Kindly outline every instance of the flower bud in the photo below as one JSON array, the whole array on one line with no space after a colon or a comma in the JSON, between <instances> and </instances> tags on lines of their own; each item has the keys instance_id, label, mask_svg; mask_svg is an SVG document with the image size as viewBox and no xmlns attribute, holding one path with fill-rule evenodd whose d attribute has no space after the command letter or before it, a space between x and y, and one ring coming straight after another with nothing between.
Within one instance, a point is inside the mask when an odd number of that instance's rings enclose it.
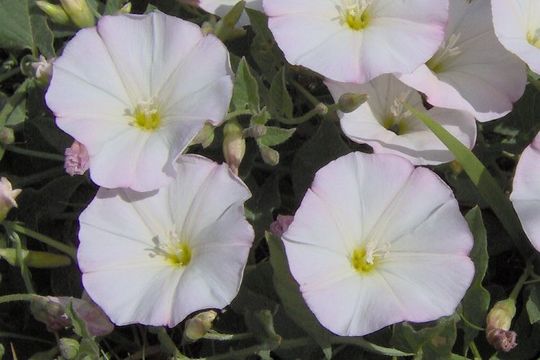
<instances>
[{"instance_id":1,"label":"flower bud","mask_svg":"<svg viewBox=\"0 0 540 360\"><path fill-rule=\"evenodd\" d=\"M193 341L199 340L201 338L212 328L212 323L218 315L214 310L210 310L198 314L194 317L186 321L184 335L188 340Z\"/></svg>"},{"instance_id":2,"label":"flower bud","mask_svg":"<svg viewBox=\"0 0 540 360\"><path fill-rule=\"evenodd\" d=\"M63 305L53 299L57 298L50 297L38 296L36 296L32 301L30 306L31 312L36 320L42 322L47 326L47 330L51 332L59 331L71 325L71 322L65 313L65 309Z\"/></svg>"},{"instance_id":3,"label":"flower bud","mask_svg":"<svg viewBox=\"0 0 540 360\"><path fill-rule=\"evenodd\" d=\"M8 127L3 127L0 131L0 143L5 146L5 145L9 145L14 143L15 139L14 130Z\"/></svg>"},{"instance_id":4,"label":"flower bud","mask_svg":"<svg viewBox=\"0 0 540 360\"><path fill-rule=\"evenodd\" d=\"M0 222L4 220L12 207L17 207L16 198L22 191L21 189L12 189L12 186L8 179L3 176L0 180Z\"/></svg>"},{"instance_id":5,"label":"flower bud","mask_svg":"<svg viewBox=\"0 0 540 360\"><path fill-rule=\"evenodd\" d=\"M79 175L83 175L89 168L89 155L85 146L77 141L74 141L70 148L65 149L65 161L64 166L65 170L70 176Z\"/></svg>"},{"instance_id":6,"label":"flower bud","mask_svg":"<svg viewBox=\"0 0 540 360\"><path fill-rule=\"evenodd\" d=\"M287 215L277 215L277 217L275 221L270 225L270 230L272 234L278 237L281 237L284 232L286 232L288 228L292 222L294 218L293 216Z\"/></svg>"},{"instance_id":7,"label":"flower bud","mask_svg":"<svg viewBox=\"0 0 540 360\"><path fill-rule=\"evenodd\" d=\"M267 133L267 127L264 125L260 124L256 124L251 126L243 131L244 135L246 138L250 137L255 139L259 138L263 136Z\"/></svg>"},{"instance_id":8,"label":"flower bud","mask_svg":"<svg viewBox=\"0 0 540 360\"><path fill-rule=\"evenodd\" d=\"M54 268L71 265L71 259L64 255L47 252L21 249L22 261L27 266L33 268ZM0 257L7 261L11 266L18 266L17 259L17 250L12 248L2 248L0 251Z\"/></svg>"},{"instance_id":9,"label":"flower bud","mask_svg":"<svg viewBox=\"0 0 540 360\"><path fill-rule=\"evenodd\" d=\"M80 28L91 27L95 25L95 18L86 0L60 0L63 8L73 23Z\"/></svg>"},{"instance_id":10,"label":"flower bud","mask_svg":"<svg viewBox=\"0 0 540 360\"><path fill-rule=\"evenodd\" d=\"M206 148L211 145L214 139L214 131L215 127L211 124L210 123L206 123L193 140L192 143L193 145L197 144L201 144L203 148Z\"/></svg>"},{"instance_id":11,"label":"flower bud","mask_svg":"<svg viewBox=\"0 0 540 360\"><path fill-rule=\"evenodd\" d=\"M63 358L69 360L74 359L78 356L80 346L79 342L74 339L68 338L61 338L58 342L58 346L60 354Z\"/></svg>"},{"instance_id":12,"label":"flower bud","mask_svg":"<svg viewBox=\"0 0 540 360\"><path fill-rule=\"evenodd\" d=\"M265 145L261 144L259 144L260 153L262 158L265 163L271 166L275 166L279 163L280 157L279 152Z\"/></svg>"},{"instance_id":13,"label":"flower bud","mask_svg":"<svg viewBox=\"0 0 540 360\"><path fill-rule=\"evenodd\" d=\"M516 312L515 301L512 299L508 299L497 302L489 312L486 319L486 336L487 340L495 349L508 352L517 345L516 340L516 333L512 331L509 331L513 317L514 317Z\"/></svg>"},{"instance_id":14,"label":"flower bud","mask_svg":"<svg viewBox=\"0 0 540 360\"><path fill-rule=\"evenodd\" d=\"M367 101L367 94L346 93L341 95L338 101L339 110L344 113L348 113L352 112L365 102Z\"/></svg>"},{"instance_id":15,"label":"flower bud","mask_svg":"<svg viewBox=\"0 0 540 360\"><path fill-rule=\"evenodd\" d=\"M43 85L47 85L49 82L52 75L54 58L48 60L42 55L39 56L39 61L30 63L35 72L35 76L38 81Z\"/></svg>"},{"instance_id":16,"label":"flower bud","mask_svg":"<svg viewBox=\"0 0 540 360\"><path fill-rule=\"evenodd\" d=\"M129 2L127 3L119 9L118 14L130 14L132 10L132 6L131 2Z\"/></svg>"},{"instance_id":17,"label":"flower bud","mask_svg":"<svg viewBox=\"0 0 540 360\"><path fill-rule=\"evenodd\" d=\"M226 123L224 129L223 152L226 161L229 166L233 172L237 175L239 167L243 158L245 154L246 147L246 143L243 134L243 130L237 121L230 121Z\"/></svg>"},{"instance_id":18,"label":"flower bud","mask_svg":"<svg viewBox=\"0 0 540 360\"><path fill-rule=\"evenodd\" d=\"M46 1L39 0L36 1L36 5L50 18L52 22L62 25L66 25L70 23L70 20L67 14L62 7L58 5L52 4Z\"/></svg>"}]
</instances>

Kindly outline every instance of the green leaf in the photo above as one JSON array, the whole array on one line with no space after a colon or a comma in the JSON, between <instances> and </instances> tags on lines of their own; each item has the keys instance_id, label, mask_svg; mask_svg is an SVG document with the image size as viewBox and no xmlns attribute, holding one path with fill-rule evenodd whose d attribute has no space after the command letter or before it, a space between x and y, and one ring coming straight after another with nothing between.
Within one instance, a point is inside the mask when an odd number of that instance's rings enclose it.
<instances>
[{"instance_id":1,"label":"green leaf","mask_svg":"<svg viewBox=\"0 0 540 360\"><path fill-rule=\"evenodd\" d=\"M471 285L464 297L462 301L462 313L465 320L480 328L483 327L490 301L490 294L482 285L488 266L487 236L480 209L477 206L469 211L465 217L469 225L471 231L474 237L474 245L469 256L475 264L475 275ZM468 348L468 344L478 335L478 330L473 328L465 323L463 326L464 334L464 346Z\"/></svg>"},{"instance_id":2,"label":"green leaf","mask_svg":"<svg viewBox=\"0 0 540 360\"><path fill-rule=\"evenodd\" d=\"M281 144L289 139L295 132L297 128L285 129L277 127L267 126L265 135L257 140L262 144L268 146L276 146Z\"/></svg>"},{"instance_id":3,"label":"green leaf","mask_svg":"<svg viewBox=\"0 0 540 360\"><path fill-rule=\"evenodd\" d=\"M122 0L107 0L105 7L105 15L112 15L116 13L124 4L124 1Z\"/></svg>"},{"instance_id":4,"label":"green leaf","mask_svg":"<svg viewBox=\"0 0 540 360\"><path fill-rule=\"evenodd\" d=\"M282 67L276 75L272 81L270 88L269 95L269 107L272 113L278 116L283 116L286 118L293 118L293 103L289 93L286 86L285 71L285 67Z\"/></svg>"},{"instance_id":5,"label":"green leaf","mask_svg":"<svg viewBox=\"0 0 540 360\"><path fill-rule=\"evenodd\" d=\"M19 49L28 49L32 51L33 55L37 57L39 51L48 58L55 56L53 44L54 37L47 24L45 15L39 10L35 4L35 0L0 0L0 48Z\"/></svg>"},{"instance_id":6,"label":"green leaf","mask_svg":"<svg viewBox=\"0 0 540 360\"><path fill-rule=\"evenodd\" d=\"M292 164L292 175L293 187L297 198L301 199L313 180L315 172L331 161L351 151L344 142L341 137L340 131L335 124L327 120L323 120L318 130L311 139L304 143L298 150Z\"/></svg>"},{"instance_id":7,"label":"green leaf","mask_svg":"<svg viewBox=\"0 0 540 360\"><path fill-rule=\"evenodd\" d=\"M540 286L536 285L536 286L532 288L528 299L526 303L526 307L530 323L532 324L536 323L540 321Z\"/></svg>"},{"instance_id":8,"label":"green leaf","mask_svg":"<svg viewBox=\"0 0 540 360\"><path fill-rule=\"evenodd\" d=\"M23 123L26 119L26 99L22 98L18 103L16 103L14 107L5 120L5 125L14 126ZM9 99L4 93L0 93L0 110L8 103Z\"/></svg>"},{"instance_id":9,"label":"green leaf","mask_svg":"<svg viewBox=\"0 0 540 360\"><path fill-rule=\"evenodd\" d=\"M255 111L259 111L259 98L258 85L257 81L252 74L249 66L245 58L242 58L237 69L233 92L232 103L236 111L241 110L250 109Z\"/></svg>"},{"instance_id":10,"label":"green leaf","mask_svg":"<svg viewBox=\"0 0 540 360\"><path fill-rule=\"evenodd\" d=\"M483 164L471 151L437 122L424 112L405 104L406 108L410 111L420 120L448 147L469 177L473 182L484 199L489 205L512 239L522 255L526 260L533 252L530 243L523 231L518 217L514 210L510 201L501 189L496 181L491 175Z\"/></svg>"},{"instance_id":11,"label":"green leaf","mask_svg":"<svg viewBox=\"0 0 540 360\"><path fill-rule=\"evenodd\" d=\"M264 230L268 229L273 220L272 212L281 205L281 200L279 188L279 176L275 175L267 178L260 188L256 189L252 186L249 187L253 189L253 195L246 204L246 206L252 213L252 217L251 221L254 227L257 239L261 238L264 234Z\"/></svg>"}]
</instances>

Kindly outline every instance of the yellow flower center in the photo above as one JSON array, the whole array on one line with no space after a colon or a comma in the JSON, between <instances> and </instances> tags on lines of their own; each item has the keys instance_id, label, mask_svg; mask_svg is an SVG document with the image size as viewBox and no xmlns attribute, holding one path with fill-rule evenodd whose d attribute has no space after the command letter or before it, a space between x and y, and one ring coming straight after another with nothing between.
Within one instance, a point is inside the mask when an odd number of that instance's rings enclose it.
<instances>
[{"instance_id":1,"label":"yellow flower center","mask_svg":"<svg viewBox=\"0 0 540 360\"><path fill-rule=\"evenodd\" d=\"M540 28L537 29L533 31L529 31L527 34L527 41L532 45L538 48L540 48Z\"/></svg>"},{"instance_id":2,"label":"yellow flower center","mask_svg":"<svg viewBox=\"0 0 540 360\"><path fill-rule=\"evenodd\" d=\"M372 0L342 0L341 13L341 19L342 23L348 27L353 30L358 31L365 29L368 25L370 21L370 15L368 9L370 5Z\"/></svg>"},{"instance_id":3,"label":"yellow flower center","mask_svg":"<svg viewBox=\"0 0 540 360\"><path fill-rule=\"evenodd\" d=\"M134 125L140 129L146 131L153 131L157 129L161 124L161 116L159 112L159 108L154 99L147 101L142 101L138 103L132 115L134 119Z\"/></svg>"},{"instance_id":4,"label":"yellow flower center","mask_svg":"<svg viewBox=\"0 0 540 360\"><path fill-rule=\"evenodd\" d=\"M167 240L162 243L157 236L151 240L155 245L153 248L149 249L150 253L150 257L154 258L154 257L158 256L162 257L167 264L174 267L184 267L188 265L192 259L193 253L192 249L187 241L181 240L175 232L170 231Z\"/></svg>"},{"instance_id":5,"label":"yellow flower center","mask_svg":"<svg viewBox=\"0 0 540 360\"><path fill-rule=\"evenodd\" d=\"M426 62L426 66L435 73L439 73L445 71L444 63L449 60L461 54L462 50L457 46L458 41L460 37L460 33L455 33L450 36L448 40L443 42L437 51L431 59Z\"/></svg>"},{"instance_id":6,"label":"yellow flower center","mask_svg":"<svg viewBox=\"0 0 540 360\"><path fill-rule=\"evenodd\" d=\"M389 244L385 244L378 248L376 243L372 241L368 241L365 245L356 248L352 253L350 257L350 261L352 266L358 273L362 274L366 274L370 273L379 265L381 260L385 257L389 250Z\"/></svg>"}]
</instances>

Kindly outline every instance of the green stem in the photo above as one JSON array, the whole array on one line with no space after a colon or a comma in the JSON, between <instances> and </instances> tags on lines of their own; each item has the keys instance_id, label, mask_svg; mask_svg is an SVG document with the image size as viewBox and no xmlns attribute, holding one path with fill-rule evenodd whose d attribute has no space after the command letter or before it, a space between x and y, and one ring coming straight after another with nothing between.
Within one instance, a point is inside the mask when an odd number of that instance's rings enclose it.
<instances>
[{"instance_id":1,"label":"green stem","mask_svg":"<svg viewBox=\"0 0 540 360\"><path fill-rule=\"evenodd\" d=\"M470 348L473 354L474 360L482 360L482 357L474 341L471 341L469 344L469 348Z\"/></svg>"},{"instance_id":2,"label":"green stem","mask_svg":"<svg viewBox=\"0 0 540 360\"><path fill-rule=\"evenodd\" d=\"M0 304L11 302L20 301L31 301L35 299L39 295L31 294L9 294L11 295L0 296Z\"/></svg>"},{"instance_id":3,"label":"green stem","mask_svg":"<svg viewBox=\"0 0 540 360\"><path fill-rule=\"evenodd\" d=\"M45 153L45 152L30 150L10 145L5 148L7 151L15 153L32 157L50 160L62 162L64 162L64 156L59 154Z\"/></svg>"},{"instance_id":4,"label":"green stem","mask_svg":"<svg viewBox=\"0 0 540 360\"><path fill-rule=\"evenodd\" d=\"M26 96L28 90L33 82L34 81L30 79L26 79L17 89L13 95L9 98L3 107L0 111L0 128L4 127L7 119L11 114L17 106Z\"/></svg>"},{"instance_id":5,"label":"green stem","mask_svg":"<svg viewBox=\"0 0 540 360\"><path fill-rule=\"evenodd\" d=\"M216 332L208 332L202 337L205 339L211 340L226 341L234 341L248 339L253 337L253 335L249 333L233 334L223 334Z\"/></svg>"},{"instance_id":6,"label":"green stem","mask_svg":"<svg viewBox=\"0 0 540 360\"><path fill-rule=\"evenodd\" d=\"M521 291L526 281L529 277L533 269L532 262L528 260L525 268L522 274L518 280L511 293L509 297L511 299L515 302Z\"/></svg>"},{"instance_id":7,"label":"green stem","mask_svg":"<svg viewBox=\"0 0 540 360\"><path fill-rule=\"evenodd\" d=\"M230 120L239 116L246 115L254 115L254 112L251 110L238 110L236 111L230 112L226 115L225 120L226 121Z\"/></svg>"},{"instance_id":8,"label":"green stem","mask_svg":"<svg viewBox=\"0 0 540 360\"><path fill-rule=\"evenodd\" d=\"M22 245L21 241L17 233L9 229L8 233L10 240L15 244L16 254L16 264L20 269L23 280L28 293L32 294L35 293L34 287L31 280L31 275L29 270L24 260Z\"/></svg>"},{"instance_id":9,"label":"green stem","mask_svg":"<svg viewBox=\"0 0 540 360\"><path fill-rule=\"evenodd\" d=\"M466 325L475 330L480 331L485 331L485 329L479 326L472 323L468 320L465 317L462 313L459 313L459 315L461 319Z\"/></svg>"},{"instance_id":10,"label":"green stem","mask_svg":"<svg viewBox=\"0 0 540 360\"><path fill-rule=\"evenodd\" d=\"M12 222L4 222L4 226L5 226L11 230L25 235L41 242L66 254L72 258L76 263L76 249L73 247L56 240L52 238L32 230L25 227L19 224Z\"/></svg>"},{"instance_id":11,"label":"green stem","mask_svg":"<svg viewBox=\"0 0 540 360\"><path fill-rule=\"evenodd\" d=\"M348 337L332 336L329 340L331 344L342 344L355 345L360 347L370 352L378 354L383 354L387 356L394 356L398 357L409 356L415 355L411 353L406 353L393 348L388 348L377 345L370 342L360 337Z\"/></svg>"},{"instance_id":12,"label":"green stem","mask_svg":"<svg viewBox=\"0 0 540 360\"><path fill-rule=\"evenodd\" d=\"M168 334L165 328L162 327L158 329L157 333L158 339L163 348L167 353L172 355L176 358L180 359L184 359L185 358L180 352L173 341Z\"/></svg>"},{"instance_id":13,"label":"green stem","mask_svg":"<svg viewBox=\"0 0 540 360\"><path fill-rule=\"evenodd\" d=\"M24 340L38 342L46 344L52 345L56 344L54 342L35 337L23 335L18 334L9 332L0 332L0 338L10 338Z\"/></svg>"},{"instance_id":14,"label":"green stem","mask_svg":"<svg viewBox=\"0 0 540 360\"><path fill-rule=\"evenodd\" d=\"M9 70L1 74L0 75L0 83L19 73L20 73L20 67L16 67L14 68Z\"/></svg>"},{"instance_id":15,"label":"green stem","mask_svg":"<svg viewBox=\"0 0 540 360\"><path fill-rule=\"evenodd\" d=\"M317 106L320 102L317 98L306 89L299 83L295 80L294 79L290 81L294 87L314 106Z\"/></svg>"},{"instance_id":16,"label":"green stem","mask_svg":"<svg viewBox=\"0 0 540 360\"><path fill-rule=\"evenodd\" d=\"M289 125L297 125L305 122L318 115L326 115L328 112L328 106L321 102L319 102L315 107L303 115L302 116L290 119L281 117L278 117L278 120L283 123Z\"/></svg>"},{"instance_id":17,"label":"green stem","mask_svg":"<svg viewBox=\"0 0 540 360\"><path fill-rule=\"evenodd\" d=\"M64 166L60 167L56 167L39 173L33 175L27 176L16 181L16 185L20 187L26 187L33 184L38 183L44 180L59 176L65 174Z\"/></svg>"}]
</instances>

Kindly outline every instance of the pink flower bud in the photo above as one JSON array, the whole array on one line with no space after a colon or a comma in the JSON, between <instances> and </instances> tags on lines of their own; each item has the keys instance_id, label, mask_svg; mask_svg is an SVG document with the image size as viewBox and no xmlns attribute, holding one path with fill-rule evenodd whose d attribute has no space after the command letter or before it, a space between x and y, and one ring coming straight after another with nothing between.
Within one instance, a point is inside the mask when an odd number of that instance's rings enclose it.
<instances>
[{"instance_id":1,"label":"pink flower bud","mask_svg":"<svg viewBox=\"0 0 540 360\"><path fill-rule=\"evenodd\" d=\"M276 219L270 226L270 230L272 234L278 237L281 237L283 233L287 231L288 228L292 222L294 218L293 216L287 215L278 215Z\"/></svg>"},{"instance_id":2,"label":"pink flower bud","mask_svg":"<svg viewBox=\"0 0 540 360\"><path fill-rule=\"evenodd\" d=\"M75 140L69 149L68 147L65 151L65 162L64 167L67 173L72 176L77 175L83 175L89 168L89 156L86 147L82 144Z\"/></svg>"}]
</instances>

